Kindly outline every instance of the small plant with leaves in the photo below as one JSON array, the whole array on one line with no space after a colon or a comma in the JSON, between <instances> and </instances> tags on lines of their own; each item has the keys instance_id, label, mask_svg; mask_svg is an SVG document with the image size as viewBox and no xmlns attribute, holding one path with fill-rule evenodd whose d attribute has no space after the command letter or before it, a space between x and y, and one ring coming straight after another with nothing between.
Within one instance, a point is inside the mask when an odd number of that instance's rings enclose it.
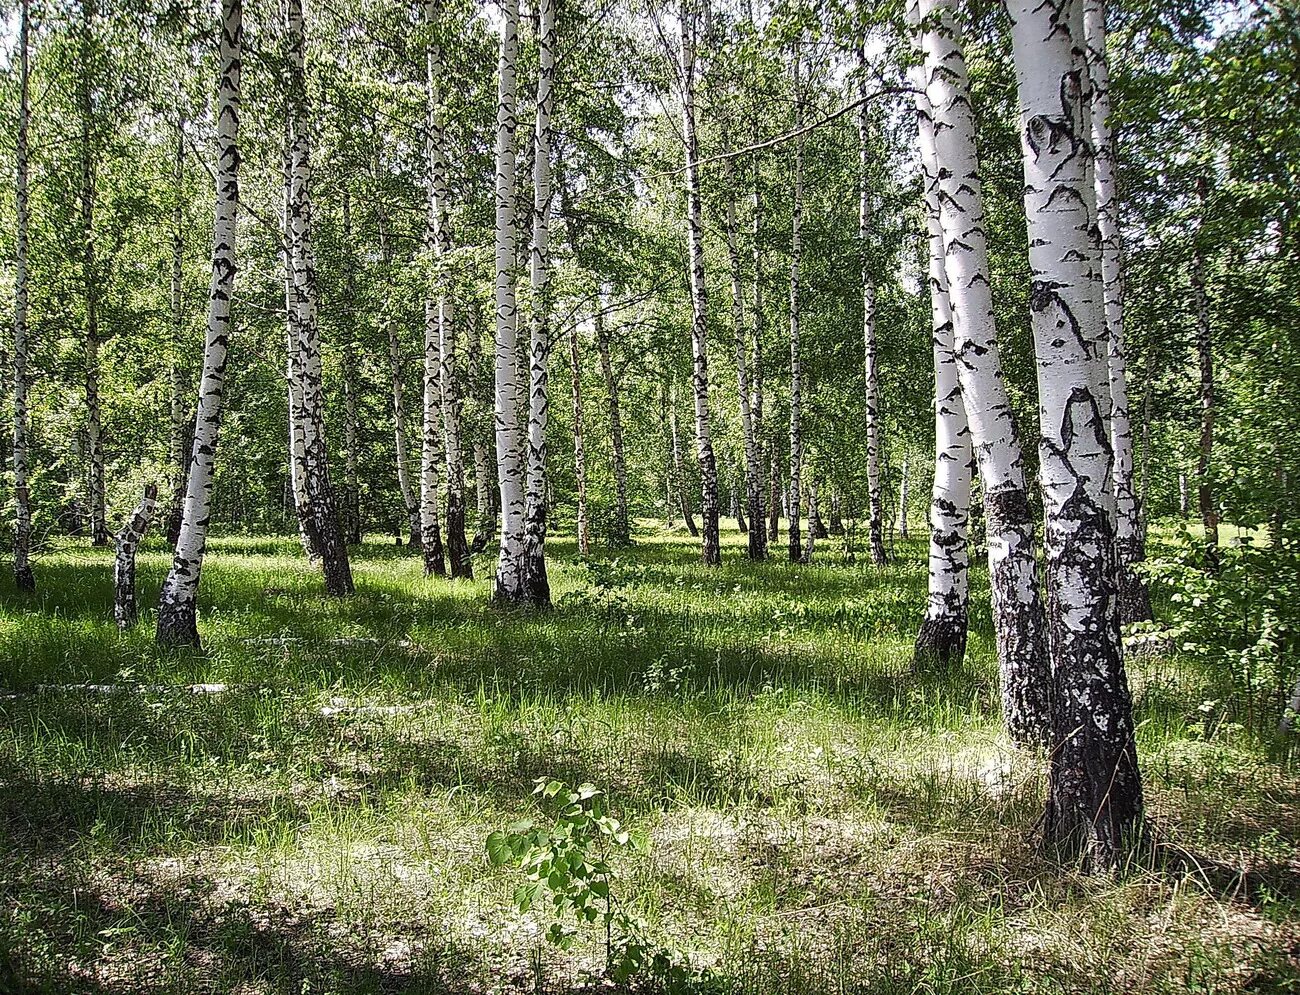
<instances>
[{"instance_id":1,"label":"small plant with leaves","mask_svg":"<svg viewBox=\"0 0 1300 995\"><path fill-rule=\"evenodd\" d=\"M616 892L619 882L610 861L619 853L629 854L643 846L608 810L607 795L589 782L573 788L559 780L539 778L533 792L543 810L552 817L549 827L529 818L488 836L486 843L489 860L496 866L516 866L526 878L514 891L514 901L523 913L549 900L555 917L546 933L547 941L564 951L571 947L583 926L603 926L607 973L615 982L624 982L637 975L649 975L673 987L685 983L689 973L681 958L673 952L647 942L644 922L629 911L625 895Z\"/></svg>"}]
</instances>

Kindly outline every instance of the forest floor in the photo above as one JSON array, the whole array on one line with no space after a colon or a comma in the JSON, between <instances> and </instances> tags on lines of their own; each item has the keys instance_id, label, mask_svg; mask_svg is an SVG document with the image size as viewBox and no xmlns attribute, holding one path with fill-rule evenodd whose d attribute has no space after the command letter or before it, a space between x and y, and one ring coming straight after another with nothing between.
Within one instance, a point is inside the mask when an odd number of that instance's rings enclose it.
<instances>
[{"instance_id":1,"label":"forest floor","mask_svg":"<svg viewBox=\"0 0 1300 995\"><path fill-rule=\"evenodd\" d=\"M1295 758L1225 722L1208 728L1203 706L1228 694L1213 678L1173 659L1149 657L1131 665L1149 810L1160 835L1201 862L1197 870L1134 866L1119 880L1084 877L1041 852L1042 764L1012 754L1000 727L986 585L977 570L972 638L965 670L927 678L909 673L911 641L925 597L921 546L905 546L905 566L845 565L829 543L815 566L747 565L732 531L722 570L703 570L689 538L656 532L619 556L599 550L584 564L564 540L551 543L554 611L501 613L487 605L488 582L425 581L408 551L372 542L354 556L358 595L331 603L292 538L216 540L204 573L204 654L157 652L150 622L121 637L109 622L111 555L74 545L46 553L37 565L40 593L26 604L0 581L0 993L568 992L591 988L604 963L604 931L588 926L567 953L547 945L548 907L520 913L512 899L521 871L489 863L486 837L536 812L535 779L595 784L640 846L611 857L617 901L644 920L647 940L692 961L701 992L1300 992L1300 775ZM152 605L166 564L157 546L142 557L142 604ZM491 558L477 558L477 576L490 578Z\"/></svg>"}]
</instances>

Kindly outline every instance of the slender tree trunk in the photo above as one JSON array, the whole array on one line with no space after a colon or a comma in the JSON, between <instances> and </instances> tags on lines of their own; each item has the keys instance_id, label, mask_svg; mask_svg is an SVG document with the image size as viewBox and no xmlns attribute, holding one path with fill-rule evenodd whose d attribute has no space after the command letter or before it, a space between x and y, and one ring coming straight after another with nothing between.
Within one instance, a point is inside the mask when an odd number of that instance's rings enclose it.
<instances>
[{"instance_id":1,"label":"slender tree trunk","mask_svg":"<svg viewBox=\"0 0 1300 995\"><path fill-rule=\"evenodd\" d=\"M809 508L809 532L819 539L826 539L830 536L820 513L820 505L814 509L810 499ZM815 486L820 492L820 483L815 475L810 478L810 487Z\"/></svg>"},{"instance_id":2,"label":"slender tree trunk","mask_svg":"<svg viewBox=\"0 0 1300 995\"><path fill-rule=\"evenodd\" d=\"M469 387L474 406L475 418L471 424L472 430L477 522L470 548L472 553L480 553L486 550L491 537L496 529L493 481L494 472L489 458L483 423L487 413L492 408L491 389L483 375L482 366L481 331L476 319L468 328L469 340L467 355Z\"/></svg>"},{"instance_id":3,"label":"slender tree trunk","mask_svg":"<svg viewBox=\"0 0 1300 995\"><path fill-rule=\"evenodd\" d=\"M1139 502L1140 524L1140 535L1144 557L1149 515L1151 448L1151 429L1153 381L1149 357L1144 366L1144 375L1142 413L1142 455Z\"/></svg>"},{"instance_id":4,"label":"slender tree trunk","mask_svg":"<svg viewBox=\"0 0 1300 995\"><path fill-rule=\"evenodd\" d=\"M756 474L759 499L757 516L751 513L751 530L760 533L764 557L768 556L768 544L777 540L779 533L777 518L779 501L773 499L772 461L766 458L764 450L772 447L764 444L764 410L765 404L762 360L765 323L763 289L762 216L761 178L759 160L755 153L752 165L753 172L751 198L752 220L753 310L749 372L752 389L751 415L758 468ZM753 122L753 136L756 145L759 139L759 123L756 115ZM765 498L767 511L771 517L770 527L764 529Z\"/></svg>"},{"instance_id":5,"label":"slender tree trunk","mask_svg":"<svg viewBox=\"0 0 1300 995\"><path fill-rule=\"evenodd\" d=\"M28 481L29 467L28 439L30 426L28 404L30 349L28 333L28 301L29 287L28 264L29 214L28 180L29 176L28 139L30 115L30 65L29 60L30 0L20 0L19 47L19 79L20 95L16 153L15 317L13 361L13 444L12 457L16 511L14 543L14 574L16 587L21 591L35 592L35 581L30 559L32 531L32 506Z\"/></svg>"},{"instance_id":6,"label":"slender tree trunk","mask_svg":"<svg viewBox=\"0 0 1300 995\"><path fill-rule=\"evenodd\" d=\"M630 544L631 537L628 501L626 464L618 382L615 377L611 359L611 345L605 310L608 295L602 286L595 322L595 334L603 380L606 386L616 499L615 516L611 544L618 548Z\"/></svg>"},{"instance_id":7,"label":"slender tree trunk","mask_svg":"<svg viewBox=\"0 0 1300 995\"><path fill-rule=\"evenodd\" d=\"M1124 276L1116 159L1110 122L1109 77L1106 55L1105 0L1083 0L1083 13L1092 96L1090 128L1095 157L1095 185L1100 238L1104 312L1108 349L1108 374L1110 401L1109 424L1114 460L1112 479L1116 517L1116 537L1121 621L1127 623L1151 620L1152 612L1147 584L1133 566L1146 557L1134 483L1133 437L1129 415L1123 316Z\"/></svg>"},{"instance_id":8,"label":"slender tree trunk","mask_svg":"<svg viewBox=\"0 0 1300 995\"><path fill-rule=\"evenodd\" d=\"M867 63L865 40L858 53L859 97L861 101L858 112L859 152L859 245L862 287L865 397L866 413L870 550L873 563L883 565L887 559L884 544L883 503L880 473L880 428L878 360L876 341L876 288L872 260L872 231L873 211L870 174L872 142L867 95Z\"/></svg>"},{"instance_id":9,"label":"slender tree trunk","mask_svg":"<svg viewBox=\"0 0 1300 995\"><path fill-rule=\"evenodd\" d=\"M1196 344L1200 377L1199 392L1201 415L1199 450L1197 469L1197 503L1203 527L1207 563L1217 568L1219 536L1217 507L1210 479L1216 402L1210 310L1206 284L1206 269L1202 230L1208 202L1208 183L1203 175L1196 180L1196 191L1200 212L1193 251L1191 281L1196 309Z\"/></svg>"},{"instance_id":10,"label":"slender tree trunk","mask_svg":"<svg viewBox=\"0 0 1300 995\"><path fill-rule=\"evenodd\" d=\"M576 534L579 555L584 557L589 554L586 465L583 418L583 407L578 327L576 322L571 325L569 333L569 353L571 372L572 405L574 432L574 462L577 498L577 511Z\"/></svg>"},{"instance_id":11,"label":"slender tree trunk","mask_svg":"<svg viewBox=\"0 0 1300 995\"><path fill-rule=\"evenodd\" d=\"M301 545L310 563L319 563L320 556L316 540L316 531L307 488L306 426L307 420L303 390L302 355L302 334L299 328L300 312L297 301L293 226L292 134L286 117L284 158L283 209L283 251L286 325L286 358L288 457L290 487Z\"/></svg>"},{"instance_id":12,"label":"slender tree trunk","mask_svg":"<svg viewBox=\"0 0 1300 995\"><path fill-rule=\"evenodd\" d=\"M495 244L496 263L495 412L497 460L502 522L494 595L496 600L513 604L525 599L524 557L525 475L523 440L519 422L519 341L515 292L516 254L515 203L516 192L515 153L517 87L516 74L519 18L518 0L503 0L500 52L496 145L496 221Z\"/></svg>"},{"instance_id":13,"label":"slender tree trunk","mask_svg":"<svg viewBox=\"0 0 1300 995\"><path fill-rule=\"evenodd\" d=\"M1045 835L1050 845L1081 856L1086 866L1112 868L1120 863L1126 842L1142 829L1143 796L1136 754L1131 702L1120 642L1114 534L1114 498L1109 486L1113 456L1103 407L1108 389L1105 319L1095 278L1101 267L1090 141L1082 8L1078 0L1018 0L1009 7L1019 96L1031 273L1031 321L1038 366L1041 477L1047 526L1047 582L1053 682L1053 734Z\"/></svg>"},{"instance_id":14,"label":"slender tree trunk","mask_svg":"<svg viewBox=\"0 0 1300 995\"><path fill-rule=\"evenodd\" d=\"M962 666L968 631L969 512L975 462L966 412L958 377L939 203L939 179L928 158L922 163L929 251L928 271L935 392L935 469L929 516L928 592L926 614L916 638L912 669L921 670ZM932 145L933 118L928 112L917 115L923 146Z\"/></svg>"},{"instance_id":15,"label":"slender tree trunk","mask_svg":"<svg viewBox=\"0 0 1300 995\"><path fill-rule=\"evenodd\" d=\"M240 96L242 32L242 0L222 0L221 14L217 106L217 159L216 200L213 235L213 266L203 364L182 524L172 564L160 594L156 639L160 645L201 645L196 623L198 590L211 512L215 463L222 411L230 325L230 303L236 275L235 237L238 196L238 131Z\"/></svg>"},{"instance_id":16,"label":"slender tree trunk","mask_svg":"<svg viewBox=\"0 0 1300 995\"><path fill-rule=\"evenodd\" d=\"M844 526L842 518L842 500L838 489L833 489L830 495L830 511L829 534L833 536L840 536L844 534Z\"/></svg>"},{"instance_id":17,"label":"slender tree trunk","mask_svg":"<svg viewBox=\"0 0 1300 995\"><path fill-rule=\"evenodd\" d=\"M318 319L319 301L312 236L311 159L311 131L305 68L305 36L302 0L287 0L287 38L289 50L289 80L291 147L290 249L293 265L294 299L299 358L298 371L302 400L305 484L311 516L313 544L320 557L326 593L335 597L351 595L354 589L346 543L337 513L330 479L324 412L324 396L320 332Z\"/></svg>"},{"instance_id":18,"label":"slender tree trunk","mask_svg":"<svg viewBox=\"0 0 1300 995\"><path fill-rule=\"evenodd\" d=\"M193 420L186 411L185 396L187 389L184 359L184 298L183 294L184 234L184 119L178 114L174 167L172 251L170 298L171 313L170 370L170 427L168 464L170 480L166 530L167 543L174 547L180 529L188 467L188 444Z\"/></svg>"},{"instance_id":19,"label":"slender tree trunk","mask_svg":"<svg viewBox=\"0 0 1300 995\"><path fill-rule=\"evenodd\" d=\"M524 569L525 596L536 607L549 607L551 602L545 557L547 514L546 431L549 418L549 394L548 371L552 315L550 240L552 125L556 45L555 0L538 0L538 30L539 58L534 141L534 190L530 268L532 299L530 354L527 492L525 510Z\"/></svg>"},{"instance_id":20,"label":"slender tree trunk","mask_svg":"<svg viewBox=\"0 0 1300 995\"><path fill-rule=\"evenodd\" d=\"M444 268L452 245L449 214L450 194L447 181L445 116L441 86L444 74L442 40L441 0L424 0L424 24L431 37L426 55L427 119L426 154L428 173L428 210L426 242L435 262L435 294L425 300L424 389L420 507L425 574L436 573L438 564L429 551L442 543L434 538L438 530L438 462L444 459L447 475L446 542L447 560L452 578L472 579L472 561L465 528L465 474L461 440L461 392L457 366L458 334Z\"/></svg>"},{"instance_id":21,"label":"slender tree trunk","mask_svg":"<svg viewBox=\"0 0 1300 995\"><path fill-rule=\"evenodd\" d=\"M807 497L809 513L809 527L803 549L799 561L804 564L811 564L815 543L818 537L817 530L811 525L818 517L818 486L815 477L809 479L807 490Z\"/></svg>"},{"instance_id":22,"label":"slender tree trunk","mask_svg":"<svg viewBox=\"0 0 1300 995\"><path fill-rule=\"evenodd\" d=\"M701 509L703 536L701 555L704 565L712 566L721 564L717 467L713 450L708 399L709 382L707 353L708 297L704 259L702 205L698 160L699 156L695 117L696 19L689 0L683 0L681 7L681 30L680 69L687 208L687 232L692 310L693 384L696 445L701 477L702 496Z\"/></svg>"},{"instance_id":23,"label":"slender tree trunk","mask_svg":"<svg viewBox=\"0 0 1300 995\"><path fill-rule=\"evenodd\" d=\"M345 295L348 313L341 354L341 376L344 398L345 462L345 489L343 505L346 541L352 544L360 544L361 537L360 495L357 458L359 429L357 400L358 394L358 364L355 336L355 318L356 285L349 189L345 183L342 194L343 247L345 271Z\"/></svg>"},{"instance_id":24,"label":"slender tree trunk","mask_svg":"<svg viewBox=\"0 0 1300 995\"><path fill-rule=\"evenodd\" d=\"M1000 666L1004 719L1016 743L1045 744L1049 735L1050 682L1034 545L1034 532L1021 449L1001 371L993 307L981 183L974 139L974 123L960 31L950 0L922 0L920 6L927 23L922 35L925 95L934 118L933 137L934 173L939 179L940 221L944 242L958 374L982 481L987 521L989 568Z\"/></svg>"},{"instance_id":25,"label":"slender tree trunk","mask_svg":"<svg viewBox=\"0 0 1300 995\"><path fill-rule=\"evenodd\" d=\"M138 619L138 604L136 594L136 556L139 545L155 513L157 493L156 484L145 485L142 501L136 506L130 519L116 537L116 553L114 569L114 619L119 630L123 631L134 625Z\"/></svg>"},{"instance_id":26,"label":"slender tree trunk","mask_svg":"<svg viewBox=\"0 0 1300 995\"><path fill-rule=\"evenodd\" d=\"M768 526L768 543L775 543L779 538L779 517L781 513L783 500L777 453L774 444L770 448L768 464L769 501L768 508L769 519Z\"/></svg>"},{"instance_id":27,"label":"slender tree trunk","mask_svg":"<svg viewBox=\"0 0 1300 995\"><path fill-rule=\"evenodd\" d=\"M78 86L81 133L81 169L79 197L82 229L82 262L85 312L84 347L84 381L86 412L86 448L89 471L89 498L92 545L103 548L110 543L106 517L105 465L102 444L102 412L99 391L100 369L100 345L99 320L100 284L95 238L96 166L92 135L93 115L93 82L95 77L93 31L95 12L93 0L81 0L81 63Z\"/></svg>"},{"instance_id":28,"label":"slender tree trunk","mask_svg":"<svg viewBox=\"0 0 1300 995\"><path fill-rule=\"evenodd\" d=\"M677 495L679 510L690 535L695 537L700 534L695 522L690 503L689 489L687 488L680 443L678 424L676 391L674 387L669 394L668 413L671 437L671 446L673 465L673 480Z\"/></svg>"},{"instance_id":29,"label":"slender tree trunk","mask_svg":"<svg viewBox=\"0 0 1300 995\"><path fill-rule=\"evenodd\" d=\"M792 225L790 261L789 318L790 384L788 554L790 562L797 562L803 557L800 530L800 512L803 459L800 335L800 284L803 195L803 136L795 140L793 170ZM793 81L795 90L794 128L797 132L802 126L802 105L799 91L799 64L796 56Z\"/></svg>"}]
</instances>

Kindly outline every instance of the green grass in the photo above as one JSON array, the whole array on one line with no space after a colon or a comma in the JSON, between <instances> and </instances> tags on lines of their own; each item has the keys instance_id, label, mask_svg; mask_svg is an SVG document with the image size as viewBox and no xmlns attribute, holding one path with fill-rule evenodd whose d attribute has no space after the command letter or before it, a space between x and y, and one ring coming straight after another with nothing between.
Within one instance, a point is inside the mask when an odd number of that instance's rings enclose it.
<instances>
[{"instance_id":1,"label":"green grass","mask_svg":"<svg viewBox=\"0 0 1300 995\"><path fill-rule=\"evenodd\" d=\"M564 954L542 942L548 918L511 907L518 874L488 865L486 834L532 813L536 777L591 782L609 791L613 812L649 845L619 865L620 891L659 942L708 969L699 987L710 992L1263 992L1300 990L1300 781L1289 758L1230 729L1203 740L1196 706L1227 691L1178 660L1147 658L1131 665L1149 805L1159 831L1202 864L1198 872L1136 867L1120 881L1087 878L1051 862L1037 847L1044 773L1036 761L1013 755L1000 728L986 588L976 574L974 630L964 671L927 677L908 672L925 583L920 547L904 545L900 564L845 566L829 544L813 567L745 564L733 532L722 570L704 571L688 538L657 533L617 558L601 550L583 565L563 539L550 544L555 611L503 613L487 605L488 582L425 581L407 551L372 543L354 557L357 597L331 603L292 539L219 539L204 570L202 624L206 653L160 653L152 644L152 616L124 637L109 622L110 555L68 545L39 561L35 599L0 592L0 992L557 992L583 989L604 961L595 931ZM141 557L142 604L152 605L167 562L156 548ZM217 695L165 689L198 683L227 684ZM124 685L119 694L68 687L84 683Z\"/></svg>"}]
</instances>

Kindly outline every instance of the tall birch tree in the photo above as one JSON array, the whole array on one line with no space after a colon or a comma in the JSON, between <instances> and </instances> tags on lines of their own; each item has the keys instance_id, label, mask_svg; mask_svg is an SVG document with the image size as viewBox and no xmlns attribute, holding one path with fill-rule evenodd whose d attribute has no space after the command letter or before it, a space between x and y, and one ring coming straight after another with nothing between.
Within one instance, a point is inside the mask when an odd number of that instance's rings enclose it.
<instances>
[{"instance_id":1,"label":"tall birch tree","mask_svg":"<svg viewBox=\"0 0 1300 995\"><path fill-rule=\"evenodd\" d=\"M231 298L235 284L239 154L238 144L242 48L242 0L222 0L219 36L219 71L216 107L217 125L217 162L211 284L202 371L182 523L171 567L160 592L156 638L160 645L201 645L197 625L197 597L211 513L216 452L220 429L229 341Z\"/></svg>"},{"instance_id":2,"label":"tall birch tree","mask_svg":"<svg viewBox=\"0 0 1300 995\"><path fill-rule=\"evenodd\" d=\"M31 25L30 0L20 0L19 21L19 109L16 142L16 213L12 431L13 435L12 462L16 511L14 542L14 574L16 588L29 592L35 591L35 579L31 564L32 508L29 485L29 440L30 424L29 401L31 349L28 321L29 277L29 217L30 31Z\"/></svg>"},{"instance_id":3,"label":"tall birch tree","mask_svg":"<svg viewBox=\"0 0 1300 995\"><path fill-rule=\"evenodd\" d=\"M1046 519L1047 586L1053 679L1053 730L1045 836L1050 845L1079 856L1087 867L1109 868L1118 865L1126 844L1142 829L1143 793L1137 762L1131 701L1120 642L1111 473L1114 459L1105 417L1108 385L1106 325L1100 294L1101 255L1097 227L1082 0L1014 0L1009 6L1018 92L1032 286L1030 305L1039 387L1041 481Z\"/></svg>"},{"instance_id":4,"label":"tall birch tree","mask_svg":"<svg viewBox=\"0 0 1300 995\"><path fill-rule=\"evenodd\" d=\"M880 400L878 360L876 338L876 283L872 258L873 201L870 178L873 141L867 95L867 71L866 44L865 39L858 49L858 69L859 204L859 245L862 292L865 403L867 442L868 522L872 562L881 566L887 559L884 544L883 502L880 468Z\"/></svg>"}]
</instances>

